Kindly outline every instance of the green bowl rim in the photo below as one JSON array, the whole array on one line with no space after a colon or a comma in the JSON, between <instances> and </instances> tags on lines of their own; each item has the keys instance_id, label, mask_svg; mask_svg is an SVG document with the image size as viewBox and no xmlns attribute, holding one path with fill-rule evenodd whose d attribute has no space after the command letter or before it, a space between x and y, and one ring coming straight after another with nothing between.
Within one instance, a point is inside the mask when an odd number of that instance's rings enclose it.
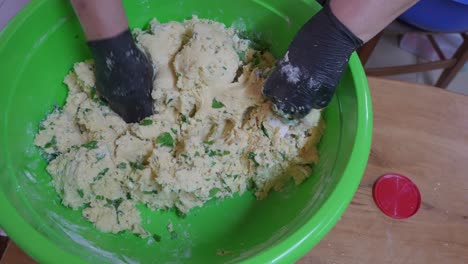
<instances>
[{"instance_id":1,"label":"green bowl rim","mask_svg":"<svg viewBox=\"0 0 468 264\"><path fill-rule=\"evenodd\" d=\"M367 163L371 145L373 124L371 99L366 76L357 54L352 54L349 64L357 95L357 130L354 145L349 160L342 177L335 188L317 213L300 228L290 236L271 248L244 261L244 263L258 263L291 262L295 261L304 255L324 237L340 218L356 192ZM53 243L43 236L24 220L8 202L4 194L0 192L0 210L4 216L8 214L9 218L0 218L0 225L17 244L34 259L42 263L61 263L66 259L70 264L77 263L88 263L84 260L76 258L76 255L70 253ZM9 39L15 32L15 28L25 22L29 14L38 8L45 1L31 1L11 20L0 34L0 38ZM6 167L0 170L5 173ZM0 42L0 50L4 48Z\"/></svg>"},{"instance_id":2,"label":"green bowl rim","mask_svg":"<svg viewBox=\"0 0 468 264\"><path fill-rule=\"evenodd\" d=\"M371 147L373 123L372 105L370 92L365 72L359 58L355 52L350 58L349 67L356 90L357 106L358 104L356 126L357 128L355 141L352 150L348 163L341 178L332 192L315 215L308 220L304 225L287 238L272 248L261 253L245 261L245 263L274 263L279 261L283 263L293 263L306 254L325 236L338 221L352 199L360 183L366 167Z\"/></svg>"}]
</instances>

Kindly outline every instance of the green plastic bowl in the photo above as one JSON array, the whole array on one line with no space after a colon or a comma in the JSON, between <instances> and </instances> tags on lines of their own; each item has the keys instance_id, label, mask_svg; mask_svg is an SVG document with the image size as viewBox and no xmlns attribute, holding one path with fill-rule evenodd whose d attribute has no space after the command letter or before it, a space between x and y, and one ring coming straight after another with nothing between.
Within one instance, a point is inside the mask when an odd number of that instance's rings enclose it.
<instances>
[{"instance_id":1,"label":"green plastic bowl","mask_svg":"<svg viewBox=\"0 0 468 264\"><path fill-rule=\"evenodd\" d=\"M0 72L1 76L0 105L0 225L16 243L40 263L226 263L271 263L295 261L317 244L339 219L355 192L363 174L370 149L372 126L371 100L364 72L357 56L353 55L332 103L323 114L328 128L320 144L320 160L313 175L301 186L288 185L283 192L274 192L264 200L256 201L250 192L221 201L211 201L203 207L195 209L184 219L178 218L174 212L152 212L141 205L145 228L161 236L161 241L152 243L127 233L116 235L99 232L76 211L63 207L51 183L51 179L45 170L46 163L32 143L40 121L56 104L63 105L67 90L61 82L74 63L91 57L80 27L68 0L36 0L26 6L0 34ZM127 0L125 6L132 27L143 27L155 16L162 22L189 18L193 15L213 19L258 33L273 43L273 54L281 55L301 25L321 8L314 0L264 0L221 1L217 0L185 0L133 1ZM178 238L172 237L166 227L171 221Z\"/></svg>"}]
</instances>

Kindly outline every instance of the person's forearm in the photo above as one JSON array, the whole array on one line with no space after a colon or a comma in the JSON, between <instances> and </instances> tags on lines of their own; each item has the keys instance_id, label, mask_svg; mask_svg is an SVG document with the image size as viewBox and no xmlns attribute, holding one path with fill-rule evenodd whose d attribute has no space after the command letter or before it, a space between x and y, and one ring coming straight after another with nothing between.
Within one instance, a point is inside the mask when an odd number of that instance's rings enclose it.
<instances>
[{"instance_id":1,"label":"person's forearm","mask_svg":"<svg viewBox=\"0 0 468 264\"><path fill-rule=\"evenodd\" d=\"M417 2L419 0L331 0L330 2L331 10L336 17L358 37L363 41L366 42L378 33L407 9Z\"/></svg>"},{"instance_id":2,"label":"person's forearm","mask_svg":"<svg viewBox=\"0 0 468 264\"><path fill-rule=\"evenodd\" d=\"M98 40L113 37L128 29L128 23L121 0L71 0L71 2L77 15L78 16L84 32L88 41Z\"/></svg>"}]
</instances>

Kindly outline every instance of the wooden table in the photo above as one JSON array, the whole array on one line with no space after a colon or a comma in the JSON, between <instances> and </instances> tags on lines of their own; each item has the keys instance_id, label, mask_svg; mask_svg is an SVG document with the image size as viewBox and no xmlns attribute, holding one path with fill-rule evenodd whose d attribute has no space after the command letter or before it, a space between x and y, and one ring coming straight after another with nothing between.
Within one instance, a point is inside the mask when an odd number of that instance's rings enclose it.
<instances>
[{"instance_id":1,"label":"wooden table","mask_svg":"<svg viewBox=\"0 0 468 264\"><path fill-rule=\"evenodd\" d=\"M310 263L316 264L341 263L351 264L370 263L374 264L397 263L422 263L468 263L468 97L427 86L374 78L369 78L374 108L374 128L372 148L368 166L358 191L341 220L319 244L297 263L301 264ZM379 176L390 172L401 173L411 178L419 187L423 202L418 214L406 220L394 220L381 213L372 200L372 185ZM0 264L21 263L34 263L11 242Z\"/></svg>"}]
</instances>

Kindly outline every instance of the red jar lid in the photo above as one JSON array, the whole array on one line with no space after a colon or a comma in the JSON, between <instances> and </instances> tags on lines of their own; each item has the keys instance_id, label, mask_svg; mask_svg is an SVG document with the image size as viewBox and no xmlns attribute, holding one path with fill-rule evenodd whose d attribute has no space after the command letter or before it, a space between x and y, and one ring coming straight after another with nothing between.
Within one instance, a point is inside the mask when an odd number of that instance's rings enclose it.
<instances>
[{"instance_id":1,"label":"red jar lid","mask_svg":"<svg viewBox=\"0 0 468 264\"><path fill-rule=\"evenodd\" d=\"M392 218L399 219L409 218L415 214L420 207L421 201L421 196L418 188L410 179L405 176L397 174L385 174L378 179L374 185L373 190L373 197L375 202L381 211Z\"/></svg>"}]
</instances>

